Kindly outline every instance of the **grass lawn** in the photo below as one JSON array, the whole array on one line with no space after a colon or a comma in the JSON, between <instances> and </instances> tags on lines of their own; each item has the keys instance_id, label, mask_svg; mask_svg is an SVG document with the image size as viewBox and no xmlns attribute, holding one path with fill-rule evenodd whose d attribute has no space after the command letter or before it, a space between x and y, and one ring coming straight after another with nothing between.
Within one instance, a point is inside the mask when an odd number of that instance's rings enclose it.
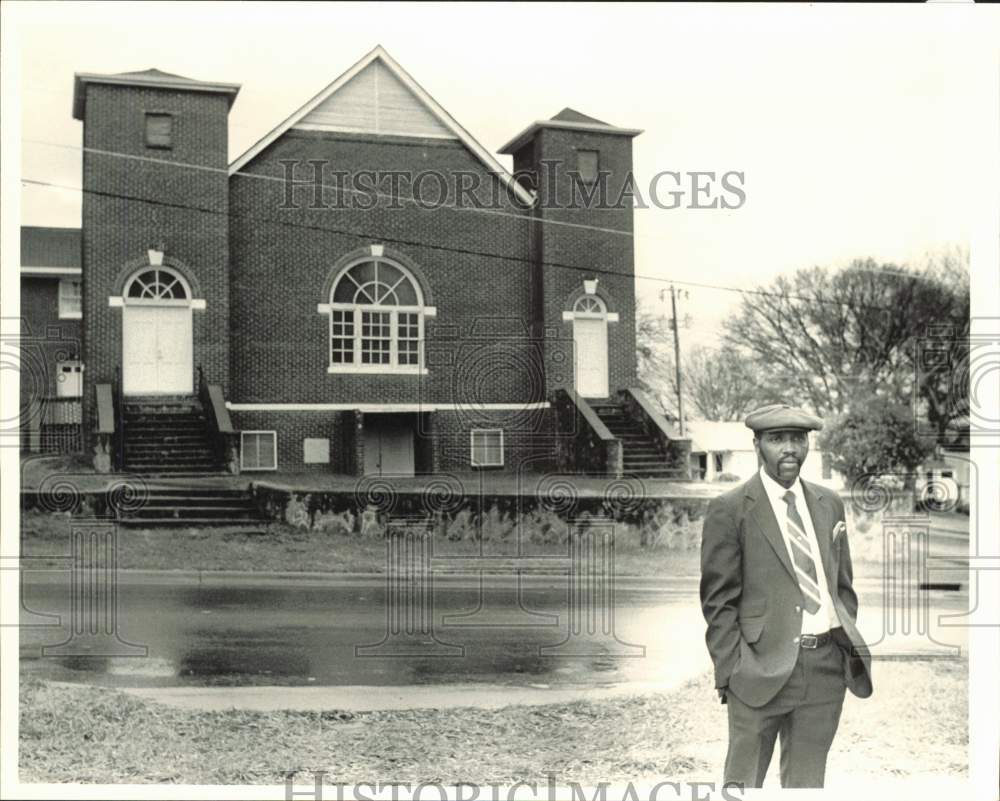
<instances>
[{"instance_id":1,"label":"grass lawn","mask_svg":"<svg viewBox=\"0 0 1000 801\"><path fill-rule=\"evenodd\" d=\"M119 567L123 569L277 571L337 573L385 572L386 544L384 538L355 536L298 528L285 524L273 523L263 528L251 530L243 528L210 528L119 529ZM63 514L25 513L22 518L21 556L35 569L64 566L73 518ZM616 547L616 573L623 576L692 575L698 572L698 552L692 549L646 548L627 542ZM513 537L480 543L470 540L434 541L435 554L451 557L510 557L516 555L517 543ZM526 553L532 556L567 555L566 545L535 543L526 543Z\"/></svg>"},{"instance_id":2,"label":"grass lawn","mask_svg":"<svg viewBox=\"0 0 1000 801\"><path fill-rule=\"evenodd\" d=\"M210 570L342 573L385 573L386 551L385 539L298 528L282 523L272 523L262 528L205 528L119 529L119 567L123 569L164 570ZM640 547L633 536L616 540L615 557L616 576L696 576L701 568L698 547ZM22 516L21 557L29 559L32 568L64 567L73 518L65 514L29 512ZM434 554L451 557L515 557L518 542L512 537L480 543L470 540L434 541ZM529 556L566 555L566 545L527 542L524 553ZM853 560L856 577L879 577L882 573L882 562L858 557Z\"/></svg>"},{"instance_id":3,"label":"grass lawn","mask_svg":"<svg viewBox=\"0 0 1000 801\"><path fill-rule=\"evenodd\" d=\"M25 782L257 784L281 784L289 772L297 773L299 782L312 784L314 770L326 770L328 782L487 782L542 781L552 772L563 782L622 782L660 776L679 781L717 779L725 751L726 711L716 701L709 674L672 692L590 702L484 710L474 708L361 713L326 712L195 712L139 700L113 690L53 685L23 676L20 694L20 779ZM967 661L932 660L876 664L874 697L863 701L849 695L828 768L829 785L840 779L962 777L967 769Z\"/></svg>"}]
</instances>

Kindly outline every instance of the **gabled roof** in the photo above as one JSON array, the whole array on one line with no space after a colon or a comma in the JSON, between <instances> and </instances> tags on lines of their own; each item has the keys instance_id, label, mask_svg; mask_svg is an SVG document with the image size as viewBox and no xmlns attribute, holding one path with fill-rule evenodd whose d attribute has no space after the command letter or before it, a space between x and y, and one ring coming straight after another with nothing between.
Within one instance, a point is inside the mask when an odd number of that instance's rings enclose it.
<instances>
[{"instance_id":1,"label":"gabled roof","mask_svg":"<svg viewBox=\"0 0 1000 801\"><path fill-rule=\"evenodd\" d=\"M404 87L411 97L427 111L429 120L440 126L440 135L449 134L458 140L482 162L486 169L507 185L515 196L526 205L534 204L534 195L518 183L509 172L442 107L380 46L376 47L330 84L284 120L239 157L229 166L230 175L237 173L291 128L301 125L308 126L305 119L338 92L343 89L371 65L378 61L392 78Z\"/></svg>"},{"instance_id":2,"label":"gabled roof","mask_svg":"<svg viewBox=\"0 0 1000 801\"><path fill-rule=\"evenodd\" d=\"M74 73L73 118L83 121L85 109L87 84L95 83L128 86L142 86L159 89L193 91L222 94L226 96L230 108L240 89L240 84L206 82L166 72L153 68L147 70L110 74Z\"/></svg>"},{"instance_id":3,"label":"gabled roof","mask_svg":"<svg viewBox=\"0 0 1000 801\"><path fill-rule=\"evenodd\" d=\"M566 108L548 120L537 120L523 130L497 151L506 154L513 154L526 144L541 128L553 128L595 133L626 136L631 138L643 133L641 129L620 128L588 116L570 108Z\"/></svg>"},{"instance_id":4,"label":"gabled roof","mask_svg":"<svg viewBox=\"0 0 1000 801\"><path fill-rule=\"evenodd\" d=\"M66 275L79 274L81 266L81 230L77 228L63 228L23 226L20 233L20 257L22 273Z\"/></svg>"}]
</instances>

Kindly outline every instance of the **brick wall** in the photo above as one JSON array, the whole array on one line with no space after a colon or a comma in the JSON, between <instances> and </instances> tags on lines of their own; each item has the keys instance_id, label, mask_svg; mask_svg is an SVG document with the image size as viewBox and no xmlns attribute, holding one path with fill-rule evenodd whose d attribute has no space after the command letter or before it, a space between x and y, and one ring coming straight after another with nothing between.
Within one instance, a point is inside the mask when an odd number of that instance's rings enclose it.
<instances>
[{"instance_id":1,"label":"brick wall","mask_svg":"<svg viewBox=\"0 0 1000 801\"><path fill-rule=\"evenodd\" d=\"M21 281L21 296L20 401L23 408L34 399L55 396L58 377L55 364L61 360L79 360L80 354L81 320L59 319L58 289L60 278L37 277L23 277Z\"/></svg>"},{"instance_id":2,"label":"brick wall","mask_svg":"<svg viewBox=\"0 0 1000 801\"><path fill-rule=\"evenodd\" d=\"M354 474L354 443L353 412L315 412L233 411L232 416L234 427L239 431L277 431L277 470L309 471ZM304 464L303 441L307 438L326 438L330 440L330 464Z\"/></svg>"},{"instance_id":3,"label":"brick wall","mask_svg":"<svg viewBox=\"0 0 1000 801\"><path fill-rule=\"evenodd\" d=\"M633 212L631 200L626 197L618 208L599 208L600 203L585 204L572 171L577 171L577 152L582 149L599 151L599 169L610 173L604 188L603 205L611 207L622 194L632 169L632 145L630 137L544 127L513 156L518 167L538 171L539 217L554 224L541 224L537 246L543 272L544 317L547 340L558 344L546 348L547 391L573 386L572 356L573 322L562 320L562 314L582 292L583 279L598 277L598 292L610 311L619 313L618 323L608 323L609 393L636 384ZM567 370L567 353L571 361Z\"/></svg>"},{"instance_id":4,"label":"brick wall","mask_svg":"<svg viewBox=\"0 0 1000 801\"><path fill-rule=\"evenodd\" d=\"M234 177L231 189L232 317L231 353L232 399L239 402L451 402L457 394L471 394L481 402L511 402L543 399L537 351L531 344L529 220L513 203L505 202L502 215L442 208L426 210L404 203L401 208L345 209L310 209L312 187L295 189L297 209L280 209L285 200L282 159L319 159L337 169L393 171L436 170L446 174L465 170L483 182L476 196L485 204L499 183L457 142L291 131L244 169L259 177ZM339 259L373 244L381 244L413 266L438 317L426 321L428 375L421 376L329 374L329 318L315 307L330 300L323 292ZM303 167L296 176L311 178L311 167ZM327 196L331 204L336 199L331 179Z\"/></svg>"},{"instance_id":5,"label":"brick wall","mask_svg":"<svg viewBox=\"0 0 1000 801\"><path fill-rule=\"evenodd\" d=\"M89 149L83 156L83 288L85 373L84 386L85 416L90 430L97 414L92 401L95 383L109 383L121 361L122 308L109 308L108 297L121 294L128 273L145 265L147 248L162 244L169 265L176 267L196 288L196 296L206 300L206 310L193 312L194 366L203 365L208 381L228 387L229 343L228 252L227 102L225 97L203 93L92 84L87 89L83 144ZM149 148L145 143L145 112L164 112L174 115L172 149ZM192 169L185 163L213 169Z\"/></svg>"},{"instance_id":6,"label":"brick wall","mask_svg":"<svg viewBox=\"0 0 1000 801\"><path fill-rule=\"evenodd\" d=\"M552 469L555 447L552 413L549 409L517 411L469 410L411 413L415 439L415 469L416 473L451 472L472 472L470 431L481 428L504 430L504 472L540 472ZM364 462L363 428L365 421L379 416L348 411L234 411L231 416L238 431L276 431L277 469L281 471L310 471L362 475ZM325 438L330 440L330 464L305 464L302 458L305 438Z\"/></svg>"}]
</instances>

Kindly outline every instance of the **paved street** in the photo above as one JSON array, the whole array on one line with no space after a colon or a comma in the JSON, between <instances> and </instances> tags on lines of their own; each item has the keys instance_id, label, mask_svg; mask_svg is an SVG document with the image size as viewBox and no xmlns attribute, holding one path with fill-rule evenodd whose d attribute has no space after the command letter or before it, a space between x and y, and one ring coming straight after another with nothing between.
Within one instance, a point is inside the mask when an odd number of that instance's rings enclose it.
<instances>
[{"instance_id":1,"label":"paved street","mask_svg":"<svg viewBox=\"0 0 1000 801\"><path fill-rule=\"evenodd\" d=\"M119 582L118 625L123 642L79 633L54 655L42 656L41 647L68 640L64 626L22 627L23 669L52 679L128 688L182 705L205 707L288 708L483 705L538 703L673 687L709 668L695 575L671 579L622 579L614 585L614 603L606 605L595 595L576 595L571 604L566 576L523 577L520 589L514 576L435 576L432 603L422 607L420 597L388 586L385 577L355 576L142 573L124 572ZM878 659L948 654L947 646L964 647L964 630L940 625L941 614L960 614L967 604L965 592L932 591L898 596L895 607L886 604L881 580L860 578L861 626ZM65 572L25 573L24 601L28 610L69 617L69 589ZM394 614L387 613L387 591L395 596ZM22 622L42 620L23 612Z\"/></svg>"}]
</instances>

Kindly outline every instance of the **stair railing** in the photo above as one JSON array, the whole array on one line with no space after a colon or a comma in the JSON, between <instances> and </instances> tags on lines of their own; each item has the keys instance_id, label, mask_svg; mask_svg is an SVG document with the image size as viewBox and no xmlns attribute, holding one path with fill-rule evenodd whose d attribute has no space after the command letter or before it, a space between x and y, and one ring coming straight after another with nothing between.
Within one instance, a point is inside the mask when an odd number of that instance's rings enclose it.
<instances>
[{"instance_id":1,"label":"stair railing","mask_svg":"<svg viewBox=\"0 0 1000 801\"><path fill-rule=\"evenodd\" d=\"M118 472L125 470L125 422L121 367L116 365L112 385L112 399L114 414L114 430L112 443L113 455L113 471Z\"/></svg>"},{"instance_id":2,"label":"stair railing","mask_svg":"<svg viewBox=\"0 0 1000 801\"><path fill-rule=\"evenodd\" d=\"M691 442L690 438L681 438L671 428L663 416L655 407L640 388L628 388L619 392L622 408L628 418L640 424L647 435L656 443L666 466L671 472L676 480L690 480L690 454Z\"/></svg>"},{"instance_id":3,"label":"stair railing","mask_svg":"<svg viewBox=\"0 0 1000 801\"><path fill-rule=\"evenodd\" d=\"M594 410L571 389L561 388L555 392L554 405L557 413L559 434L557 449L558 469L567 472L579 472L620 478L623 473L623 455L621 441L613 435Z\"/></svg>"},{"instance_id":4,"label":"stair railing","mask_svg":"<svg viewBox=\"0 0 1000 801\"><path fill-rule=\"evenodd\" d=\"M198 396L207 420L211 442L211 448L217 463L223 466L231 472L235 472L235 466L238 462L235 457L235 433L225 401L221 386L208 384L201 365L197 365L198 383Z\"/></svg>"}]
</instances>

